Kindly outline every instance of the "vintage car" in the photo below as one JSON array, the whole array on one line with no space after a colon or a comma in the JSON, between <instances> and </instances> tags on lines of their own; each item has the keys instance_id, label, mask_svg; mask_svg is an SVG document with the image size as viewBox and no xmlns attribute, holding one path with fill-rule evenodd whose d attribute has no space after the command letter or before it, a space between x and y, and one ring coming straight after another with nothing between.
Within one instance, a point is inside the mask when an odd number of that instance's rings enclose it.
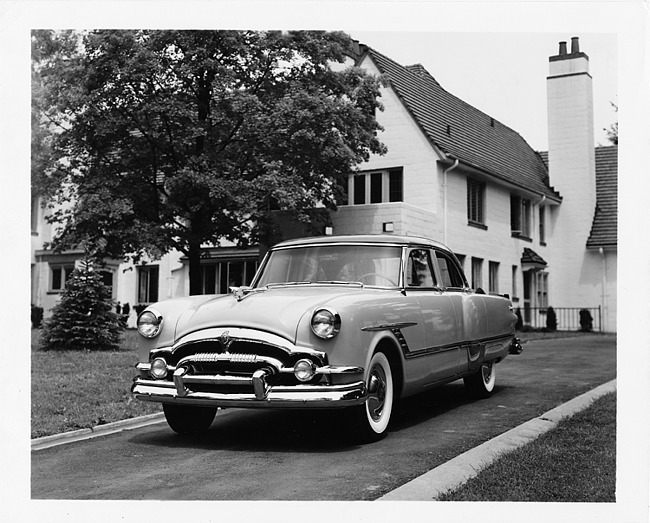
<instances>
[{"instance_id":1,"label":"vintage car","mask_svg":"<svg viewBox=\"0 0 650 523\"><path fill-rule=\"evenodd\" d=\"M376 440L386 433L395 401L461 378L470 392L485 398L495 389L496 365L510 353L520 353L521 347L514 335L515 316L509 297L470 289L455 255L442 244L428 239L387 235L316 237L282 242L268 251L250 287L232 288L229 295L201 295L163 301L147 307L137 319L140 341L138 374L131 392L140 400L161 402L169 426L180 434L202 432L210 427L218 408L340 408L353 433L366 441Z\"/></svg>"}]
</instances>

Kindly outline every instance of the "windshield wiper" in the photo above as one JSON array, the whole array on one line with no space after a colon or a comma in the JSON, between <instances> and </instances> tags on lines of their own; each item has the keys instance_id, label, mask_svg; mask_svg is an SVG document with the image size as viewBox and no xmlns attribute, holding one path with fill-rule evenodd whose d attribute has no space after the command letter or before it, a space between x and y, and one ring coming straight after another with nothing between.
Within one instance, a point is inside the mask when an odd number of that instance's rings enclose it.
<instances>
[{"instance_id":1,"label":"windshield wiper","mask_svg":"<svg viewBox=\"0 0 650 523\"><path fill-rule=\"evenodd\" d=\"M364 287L364 283L357 281L351 281L329 280L321 280L323 281L318 281L315 283L319 284L323 284L344 285L354 285L362 287Z\"/></svg>"},{"instance_id":2,"label":"windshield wiper","mask_svg":"<svg viewBox=\"0 0 650 523\"><path fill-rule=\"evenodd\" d=\"M308 285L312 283L313 282L307 281L295 281L293 282L279 282L271 283L267 284L268 289L269 288L281 286L287 286L304 285Z\"/></svg>"}]
</instances>

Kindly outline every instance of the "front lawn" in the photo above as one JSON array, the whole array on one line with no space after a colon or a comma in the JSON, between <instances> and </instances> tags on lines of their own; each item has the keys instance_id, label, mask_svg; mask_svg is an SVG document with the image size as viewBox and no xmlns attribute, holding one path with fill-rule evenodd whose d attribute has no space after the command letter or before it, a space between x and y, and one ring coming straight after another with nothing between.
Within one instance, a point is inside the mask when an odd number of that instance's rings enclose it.
<instances>
[{"instance_id":1,"label":"front lawn","mask_svg":"<svg viewBox=\"0 0 650 523\"><path fill-rule=\"evenodd\" d=\"M505 455L457 489L440 497L440 501L583 502L615 502L616 480L616 393L610 393L598 399L588 408L560 422L557 427L530 443Z\"/></svg>"},{"instance_id":2,"label":"front lawn","mask_svg":"<svg viewBox=\"0 0 650 523\"><path fill-rule=\"evenodd\" d=\"M125 331L121 351L43 351L38 349L40 330L32 330L31 357L32 402L31 407L31 437L35 438L99 425L161 411L161 407L157 404L133 400L130 391L132 380L136 373L135 366L138 361L136 343L137 332L130 330Z\"/></svg>"}]
</instances>

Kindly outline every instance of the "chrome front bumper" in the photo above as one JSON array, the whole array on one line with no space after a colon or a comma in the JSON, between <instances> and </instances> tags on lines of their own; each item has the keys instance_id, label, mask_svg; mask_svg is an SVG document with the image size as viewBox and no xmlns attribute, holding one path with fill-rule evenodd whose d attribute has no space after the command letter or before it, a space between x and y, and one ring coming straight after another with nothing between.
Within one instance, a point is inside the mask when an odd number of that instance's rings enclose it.
<instances>
[{"instance_id":1,"label":"chrome front bumper","mask_svg":"<svg viewBox=\"0 0 650 523\"><path fill-rule=\"evenodd\" d=\"M367 390L364 381L341 385L312 385L266 386L262 391L252 382L255 393L229 393L197 392L186 389L184 384L204 383L212 377L205 376L174 377L176 382L136 378L132 387L133 397L144 401L220 407L256 408L332 408L352 406L364 403L367 396ZM183 388L179 394L179 381Z\"/></svg>"}]
</instances>

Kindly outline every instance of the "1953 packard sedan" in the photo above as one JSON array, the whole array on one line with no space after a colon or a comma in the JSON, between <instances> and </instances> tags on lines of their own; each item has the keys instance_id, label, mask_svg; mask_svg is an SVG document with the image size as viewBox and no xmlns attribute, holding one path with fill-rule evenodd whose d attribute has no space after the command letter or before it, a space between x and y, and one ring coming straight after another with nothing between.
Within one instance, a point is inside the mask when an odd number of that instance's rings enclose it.
<instances>
[{"instance_id":1,"label":"1953 packard sedan","mask_svg":"<svg viewBox=\"0 0 650 523\"><path fill-rule=\"evenodd\" d=\"M354 433L367 442L385 435L396 400L462 378L470 392L482 398L491 394L495 387L496 365L510 353L519 353L522 349L514 335L515 315L508 297L471 290L454 254L442 244L422 238L366 235L316 237L279 243L267 253L250 287L233 288L229 295L202 295L164 301L151 305L138 316L138 329L141 336L138 371L131 391L137 399L162 403L167 422L174 431L183 434L208 430L219 407L342 409Z\"/></svg>"}]
</instances>

